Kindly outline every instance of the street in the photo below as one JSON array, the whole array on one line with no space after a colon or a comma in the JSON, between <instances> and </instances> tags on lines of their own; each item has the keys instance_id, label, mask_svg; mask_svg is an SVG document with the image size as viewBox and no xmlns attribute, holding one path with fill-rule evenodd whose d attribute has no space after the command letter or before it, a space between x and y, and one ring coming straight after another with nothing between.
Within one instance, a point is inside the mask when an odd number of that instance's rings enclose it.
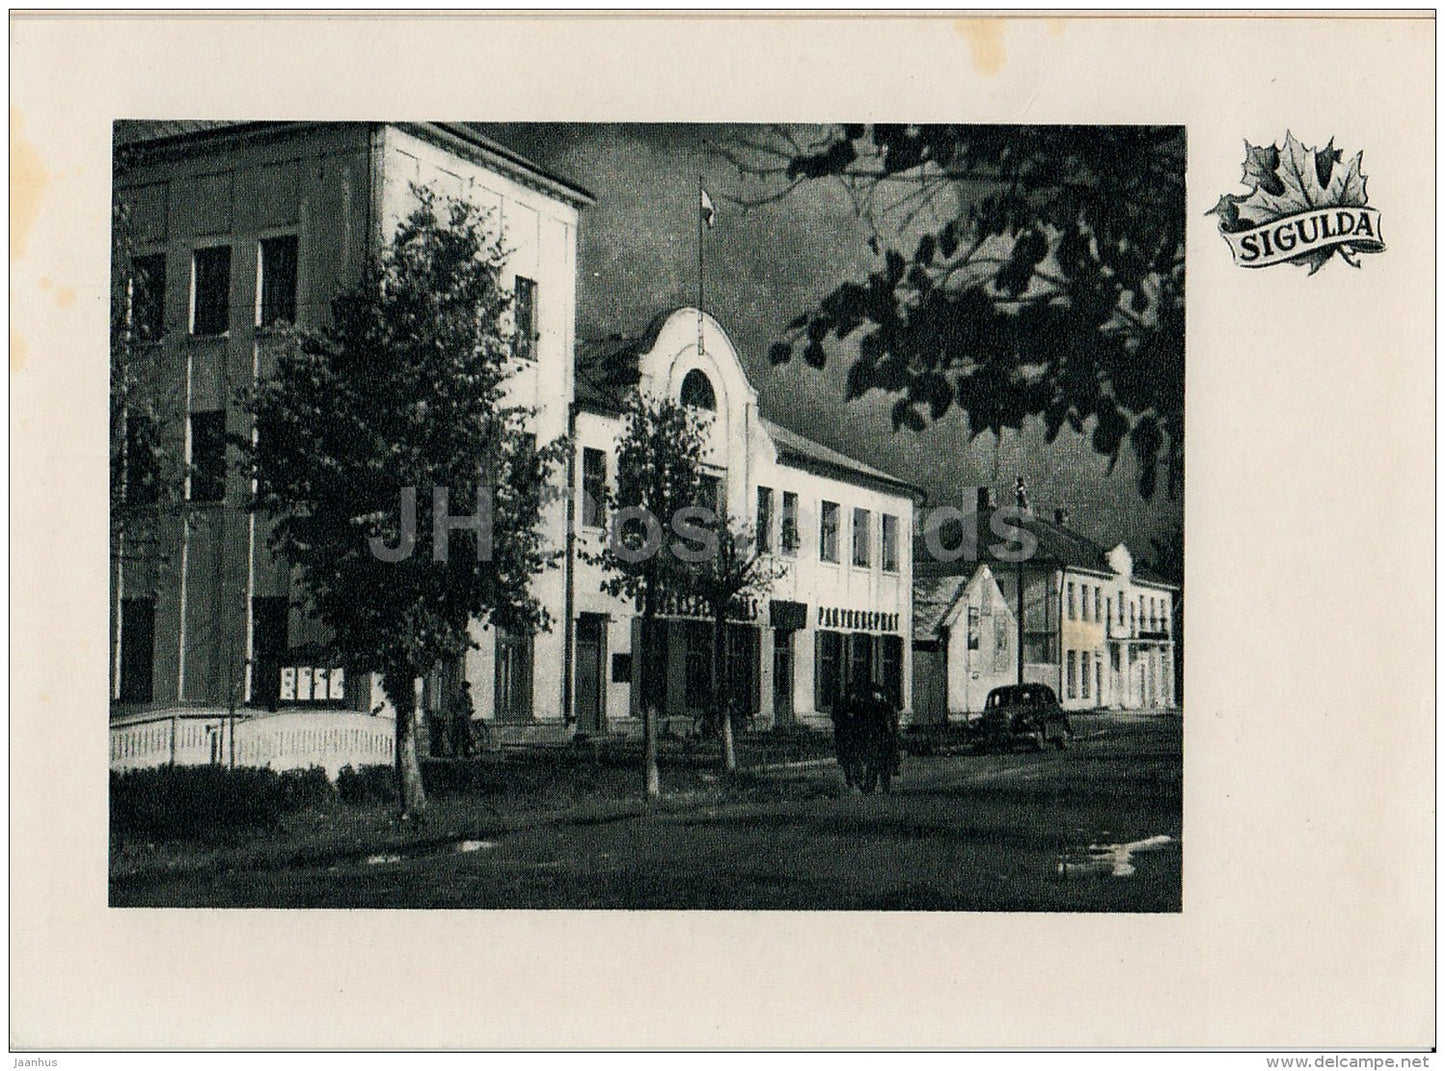
<instances>
[{"instance_id":1,"label":"street","mask_svg":"<svg viewBox=\"0 0 1445 1071\"><path fill-rule=\"evenodd\" d=\"M747 798L569 817L519 826L491 837L427 844L424 849L337 859L328 865L223 868L183 875L138 875L111 888L113 905L445 908L953 910L1000 911L1177 911L1181 909L1181 722L1179 716L1076 715L1074 744L1068 750L1033 753L907 757L892 795L845 793L837 766L824 762L767 771L760 780L770 791Z\"/></svg>"}]
</instances>

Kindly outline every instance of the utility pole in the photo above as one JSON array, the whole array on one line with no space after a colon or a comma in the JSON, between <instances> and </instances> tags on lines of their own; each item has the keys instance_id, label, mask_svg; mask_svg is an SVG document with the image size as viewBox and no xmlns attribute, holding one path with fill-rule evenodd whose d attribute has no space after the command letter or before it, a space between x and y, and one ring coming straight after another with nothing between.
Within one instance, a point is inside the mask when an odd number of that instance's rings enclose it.
<instances>
[{"instance_id":1,"label":"utility pole","mask_svg":"<svg viewBox=\"0 0 1445 1071\"><path fill-rule=\"evenodd\" d=\"M1021 545L1016 563L1017 631L1017 684L1024 684L1025 651L1024 653L1025 631L1024 617L1025 610L1023 554ZM1027 511L1028 506L1024 479L1021 475L1016 478L1016 504L1021 511Z\"/></svg>"}]
</instances>

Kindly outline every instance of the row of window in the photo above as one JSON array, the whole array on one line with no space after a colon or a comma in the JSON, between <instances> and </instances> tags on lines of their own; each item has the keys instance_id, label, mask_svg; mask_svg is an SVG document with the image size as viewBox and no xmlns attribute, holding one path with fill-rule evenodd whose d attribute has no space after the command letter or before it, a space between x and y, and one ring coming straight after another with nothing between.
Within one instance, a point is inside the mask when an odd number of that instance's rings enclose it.
<instances>
[{"instance_id":1,"label":"row of window","mask_svg":"<svg viewBox=\"0 0 1445 1071\"><path fill-rule=\"evenodd\" d=\"M1070 649L1066 653L1065 676L1065 690L1066 698L1103 699L1104 664L1102 651L1078 651Z\"/></svg>"},{"instance_id":2,"label":"row of window","mask_svg":"<svg viewBox=\"0 0 1445 1071\"><path fill-rule=\"evenodd\" d=\"M225 334L231 327L230 291L233 249L229 244L194 249L191 262L189 334L200 336ZM262 328L296 320L298 267L298 238L293 234L261 239L258 245L258 273L255 324ZM166 256L162 252L133 257L129 299L129 323L138 340L157 341L165 334ZM537 334L537 282L518 275L513 292L514 346L515 355L529 360L535 358Z\"/></svg>"},{"instance_id":3,"label":"row of window","mask_svg":"<svg viewBox=\"0 0 1445 1071\"><path fill-rule=\"evenodd\" d=\"M1069 620L1093 621L1099 623L1110 623L1114 617L1116 603L1113 596L1104 596L1102 586L1079 582L1076 601L1076 583L1070 580L1066 585L1066 611ZM1136 626L1153 631L1167 631L1168 610L1165 599L1139 595L1137 601L1125 598L1123 591L1119 591L1117 603L1118 625L1124 626L1127 611L1128 624L1131 629Z\"/></svg>"},{"instance_id":4,"label":"row of window","mask_svg":"<svg viewBox=\"0 0 1445 1071\"><path fill-rule=\"evenodd\" d=\"M759 549L764 552L778 551L785 556L796 556L801 545L798 495L790 491L782 491L779 514L774 488L761 486L757 490L756 527ZM601 528L605 525L604 506L607 478L606 455L601 449L584 448L582 462L582 498L580 520L582 527ZM823 562L839 562L841 510L837 502L821 501L819 556ZM856 508L852 510L852 565L862 568L871 567L873 560L873 527L871 510ZM884 572L899 571L899 517L891 514L879 514L878 562ZM716 510L720 502L720 483L715 477L705 476L701 504Z\"/></svg>"}]
</instances>

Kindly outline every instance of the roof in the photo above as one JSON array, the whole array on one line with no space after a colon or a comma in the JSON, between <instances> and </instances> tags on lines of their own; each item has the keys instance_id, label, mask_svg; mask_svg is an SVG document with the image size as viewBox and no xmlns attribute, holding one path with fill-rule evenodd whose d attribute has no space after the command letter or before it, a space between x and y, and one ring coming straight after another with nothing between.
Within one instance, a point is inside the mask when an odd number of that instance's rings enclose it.
<instances>
[{"instance_id":1,"label":"roof","mask_svg":"<svg viewBox=\"0 0 1445 1071\"><path fill-rule=\"evenodd\" d=\"M574 202L591 205L595 199L591 193L579 184L542 166L496 141L480 131L477 124L462 122L394 123L392 124L451 149L461 148L463 155L474 155L506 172L519 173L538 180L552 192ZM223 134L277 130L289 126L316 125L301 122L214 120L117 120L112 131L116 150L132 149L145 145L173 144Z\"/></svg>"},{"instance_id":2,"label":"roof","mask_svg":"<svg viewBox=\"0 0 1445 1071\"><path fill-rule=\"evenodd\" d=\"M575 349L576 377L576 401L585 408L611 415L622 412L624 394L636 385L640 380L639 357L652 349L662 328L676 310L670 309L655 316L641 335L632 338L618 334L602 339L579 340ZM802 467L822 470L829 474L855 478L859 477L919 496L923 494L921 489L884 471L822 444L767 418L759 419L779 450L780 460Z\"/></svg>"},{"instance_id":3,"label":"roof","mask_svg":"<svg viewBox=\"0 0 1445 1071\"><path fill-rule=\"evenodd\" d=\"M953 574L945 576L915 578L913 585L913 639L918 642L938 639L941 624L969 579L968 575Z\"/></svg>"}]
</instances>

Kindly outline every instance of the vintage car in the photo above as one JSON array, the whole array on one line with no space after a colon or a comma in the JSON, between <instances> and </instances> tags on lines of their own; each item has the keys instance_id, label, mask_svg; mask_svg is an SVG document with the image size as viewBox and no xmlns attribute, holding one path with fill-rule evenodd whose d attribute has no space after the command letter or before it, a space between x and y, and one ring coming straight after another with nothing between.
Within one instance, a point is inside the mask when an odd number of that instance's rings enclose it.
<instances>
[{"instance_id":1,"label":"vintage car","mask_svg":"<svg viewBox=\"0 0 1445 1071\"><path fill-rule=\"evenodd\" d=\"M987 696L981 716L967 725L973 744L983 750L1004 749L1019 743L1029 743L1040 750L1051 744L1060 750L1066 747L1075 734L1052 688L1044 684L1026 683L995 688Z\"/></svg>"}]
</instances>

